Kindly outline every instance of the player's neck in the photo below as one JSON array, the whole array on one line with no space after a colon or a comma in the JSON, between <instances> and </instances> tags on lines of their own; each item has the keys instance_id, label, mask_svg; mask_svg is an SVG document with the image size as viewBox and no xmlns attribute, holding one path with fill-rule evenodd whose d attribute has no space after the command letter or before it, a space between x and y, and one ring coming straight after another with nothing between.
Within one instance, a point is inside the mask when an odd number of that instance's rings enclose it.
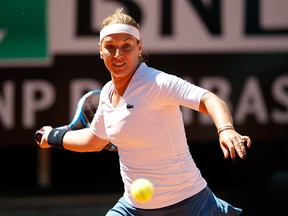
<instances>
[{"instance_id":1,"label":"player's neck","mask_svg":"<svg viewBox=\"0 0 288 216\"><path fill-rule=\"evenodd\" d=\"M134 74L135 73L133 73L128 76L123 78L112 78L113 83L114 85L113 94L114 94L118 95L122 97L124 95L125 91L127 88Z\"/></svg>"}]
</instances>

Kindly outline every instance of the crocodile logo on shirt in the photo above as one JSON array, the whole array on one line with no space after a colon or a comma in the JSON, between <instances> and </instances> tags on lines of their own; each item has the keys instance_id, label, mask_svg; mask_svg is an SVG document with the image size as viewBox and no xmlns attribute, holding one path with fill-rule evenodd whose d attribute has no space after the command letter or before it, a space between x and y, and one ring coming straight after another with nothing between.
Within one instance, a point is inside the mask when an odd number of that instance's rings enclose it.
<instances>
[{"instance_id":1,"label":"crocodile logo on shirt","mask_svg":"<svg viewBox=\"0 0 288 216\"><path fill-rule=\"evenodd\" d=\"M126 108L129 109L135 108L133 107L135 106L131 104L127 104Z\"/></svg>"}]
</instances>

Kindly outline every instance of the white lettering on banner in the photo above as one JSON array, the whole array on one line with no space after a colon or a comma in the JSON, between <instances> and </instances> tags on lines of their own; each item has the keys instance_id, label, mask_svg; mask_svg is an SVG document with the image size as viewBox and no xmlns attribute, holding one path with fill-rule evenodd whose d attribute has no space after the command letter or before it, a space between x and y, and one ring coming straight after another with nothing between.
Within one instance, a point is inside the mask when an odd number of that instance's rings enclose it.
<instances>
[{"instance_id":1,"label":"white lettering on banner","mask_svg":"<svg viewBox=\"0 0 288 216\"><path fill-rule=\"evenodd\" d=\"M36 127L37 119L37 113L47 110L55 105L56 99L56 88L49 82L45 80L27 80L23 82L22 89L23 89L22 98L22 125L24 129L30 129ZM3 127L8 130L12 130L15 126L15 101L17 96L15 93L15 82L8 80L3 82L2 86L2 90L0 96L0 123ZM91 79L79 79L70 81L70 103L69 107L70 119L71 121L75 112L77 104L82 95L88 91L95 89L101 89L103 85L99 82ZM17 124L21 124L18 121Z\"/></svg>"},{"instance_id":2,"label":"white lettering on banner","mask_svg":"<svg viewBox=\"0 0 288 216\"><path fill-rule=\"evenodd\" d=\"M239 105L236 110L235 113L235 122L242 124L244 123L246 118L250 115L255 116L256 119L258 123L263 124L267 124L269 119L269 115L261 89L259 81L256 77L248 77L248 78L243 88L242 95L240 96Z\"/></svg>"},{"instance_id":3,"label":"white lettering on banner","mask_svg":"<svg viewBox=\"0 0 288 216\"><path fill-rule=\"evenodd\" d=\"M23 87L23 111L22 120L24 128L31 128L35 127L36 123L36 113L39 112L46 110L52 106L56 98L56 93L54 88L52 84L47 81L41 80L29 80L24 82ZM36 96L38 92L42 96L38 98Z\"/></svg>"},{"instance_id":4,"label":"white lettering on banner","mask_svg":"<svg viewBox=\"0 0 288 216\"><path fill-rule=\"evenodd\" d=\"M274 81L274 82L272 86L272 95L275 100L285 109L278 109L276 108L272 110L272 119L279 124L287 124L288 120L288 75L284 75L279 77Z\"/></svg>"},{"instance_id":5,"label":"white lettering on banner","mask_svg":"<svg viewBox=\"0 0 288 216\"><path fill-rule=\"evenodd\" d=\"M14 114L15 108L15 85L13 82L13 81L8 80L3 83L3 94L0 94L0 119L4 127L4 128L11 129L15 126L15 112Z\"/></svg>"},{"instance_id":6,"label":"white lettering on banner","mask_svg":"<svg viewBox=\"0 0 288 216\"><path fill-rule=\"evenodd\" d=\"M210 90L220 96L225 102L229 107L233 115L234 119L234 123L237 125L243 125L249 116L254 118L257 123L263 125L271 123L279 124L281 125L288 124L288 75L284 75L276 78L272 83L272 98L278 103L271 105L271 117L268 108L269 103L265 101L264 93L262 92L259 79L253 76L246 79L243 87L238 102L232 106L231 97L233 88L229 80L223 77L204 77L200 79L199 85ZM195 111L185 108L181 107L183 114L184 121L186 126L191 126L196 118L193 118L190 116L194 116ZM200 125L213 125L213 122L205 115L199 113L199 118L197 120ZM185 77L185 79L190 81L193 80L191 77ZM283 107L279 110L278 106Z\"/></svg>"},{"instance_id":7,"label":"white lettering on banner","mask_svg":"<svg viewBox=\"0 0 288 216\"><path fill-rule=\"evenodd\" d=\"M251 76L246 79L240 93L240 97L236 98L236 102L232 105L232 98L233 88L228 79L219 76L215 77L204 77L200 79L199 86L202 86L214 92L222 98L227 103L229 107L235 108L231 110L234 117L235 125L241 125L245 124L248 117L253 117L256 124L264 125L272 123L281 125L288 124L288 75L281 75L273 80L271 86L271 95L264 97L264 93L261 88L260 82L257 77ZM16 99L19 95L15 95L15 82L8 80L2 83L0 98L0 124L4 129L9 130L14 129L16 125L15 118L16 112L21 113L22 119L17 121L17 125L21 124L24 129L31 129L36 127L37 120L37 116L40 112L45 111L54 106L56 101L56 87L51 83L45 80L29 80L23 81L22 88L22 107L16 110L15 103ZM77 103L81 96L88 91L94 89L102 89L101 83L92 79L75 79L70 81L69 87L70 91L70 102L66 105L69 110L71 120L72 116L75 112ZM195 111L182 107L185 126L191 126L196 122L203 126L212 125L214 122L208 120L201 115L195 119ZM185 77L185 79L192 81L192 77ZM274 101L277 103L270 103Z\"/></svg>"},{"instance_id":8,"label":"white lettering on banner","mask_svg":"<svg viewBox=\"0 0 288 216\"><path fill-rule=\"evenodd\" d=\"M259 51L271 52L288 51L288 13L285 11L288 6L288 1L284 0L275 0L271 1L267 0L252 1L247 0L235 1L228 0L203 2L199 0L198 4L191 0L173 0L169 1L145 0L123 1L117 0L109 1L89 0L85 1L77 0L73 1L69 0L49 0L50 7L51 39L51 51L55 53L98 53L99 31L99 27L102 19L113 13L116 8L122 6L124 10L131 13L141 19L141 36L143 40L143 47L149 54L158 53L185 53L208 52L252 52Z\"/></svg>"}]
</instances>

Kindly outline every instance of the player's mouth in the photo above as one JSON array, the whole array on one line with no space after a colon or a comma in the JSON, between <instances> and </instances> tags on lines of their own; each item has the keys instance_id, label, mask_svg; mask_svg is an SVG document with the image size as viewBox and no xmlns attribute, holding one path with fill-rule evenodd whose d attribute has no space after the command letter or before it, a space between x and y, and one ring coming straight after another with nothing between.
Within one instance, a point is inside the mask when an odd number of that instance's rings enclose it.
<instances>
[{"instance_id":1,"label":"player's mouth","mask_svg":"<svg viewBox=\"0 0 288 216\"><path fill-rule=\"evenodd\" d=\"M113 65L117 67L120 67L126 64L122 62L120 63L113 63Z\"/></svg>"}]
</instances>

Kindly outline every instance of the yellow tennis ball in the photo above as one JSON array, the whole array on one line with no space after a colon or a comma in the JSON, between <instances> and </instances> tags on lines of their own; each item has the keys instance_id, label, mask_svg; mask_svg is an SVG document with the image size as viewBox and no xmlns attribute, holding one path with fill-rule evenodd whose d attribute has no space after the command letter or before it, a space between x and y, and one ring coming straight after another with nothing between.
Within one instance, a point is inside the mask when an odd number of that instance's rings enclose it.
<instances>
[{"instance_id":1,"label":"yellow tennis ball","mask_svg":"<svg viewBox=\"0 0 288 216\"><path fill-rule=\"evenodd\" d=\"M131 186L131 190L130 192L132 196L137 202L141 203L145 203L149 201L152 197L154 192L154 187L152 183L148 180L143 178L139 178L133 182Z\"/></svg>"}]
</instances>

